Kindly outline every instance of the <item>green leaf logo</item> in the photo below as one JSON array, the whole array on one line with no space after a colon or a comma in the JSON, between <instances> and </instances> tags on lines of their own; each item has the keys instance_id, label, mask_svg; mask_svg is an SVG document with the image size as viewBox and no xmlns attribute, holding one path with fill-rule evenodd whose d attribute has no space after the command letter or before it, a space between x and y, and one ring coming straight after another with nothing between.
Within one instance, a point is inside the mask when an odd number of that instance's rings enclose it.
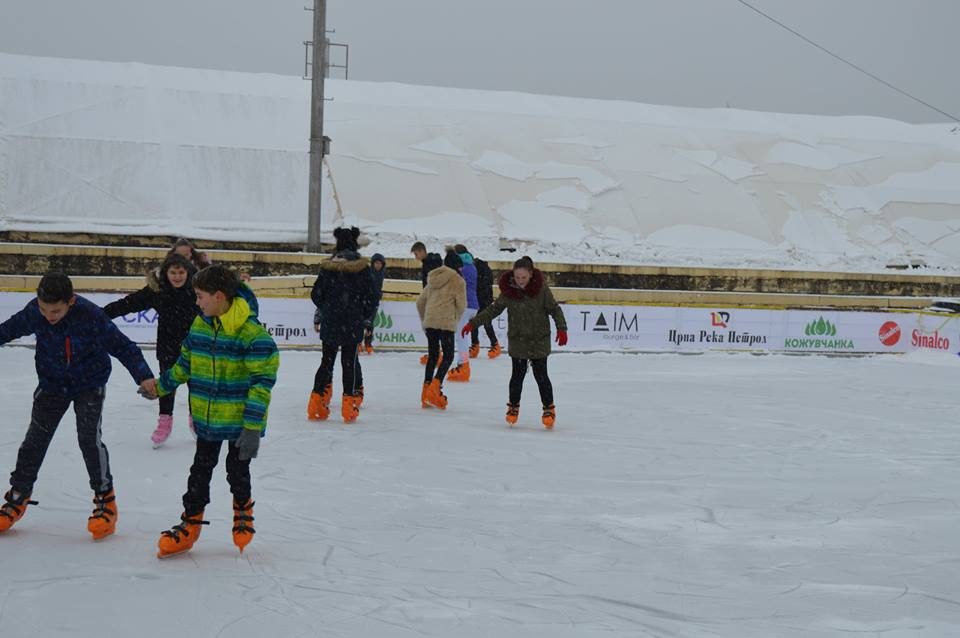
<instances>
[{"instance_id":1,"label":"green leaf logo","mask_svg":"<svg viewBox=\"0 0 960 638\"><path fill-rule=\"evenodd\" d=\"M387 329L391 329L393 326L392 316L385 314L381 309L377 314L372 325L376 328Z\"/></svg>"},{"instance_id":2,"label":"green leaf logo","mask_svg":"<svg viewBox=\"0 0 960 638\"><path fill-rule=\"evenodd\" d=\"M818 320L812 322L805 327L805 335L810 336L835 336L837 332L836 326L832 324L821 316Z\"/></svg>"}]
</instances>

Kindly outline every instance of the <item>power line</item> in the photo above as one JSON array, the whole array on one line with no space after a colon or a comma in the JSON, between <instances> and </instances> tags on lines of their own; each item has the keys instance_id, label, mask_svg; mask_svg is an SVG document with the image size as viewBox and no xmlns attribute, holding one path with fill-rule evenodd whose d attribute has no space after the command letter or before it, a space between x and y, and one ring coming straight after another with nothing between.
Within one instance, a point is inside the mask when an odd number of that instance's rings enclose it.
<instances>
[{"instance_id":1,"label":"power line","mask_svg":"<svg viewBox=\"0 0 960 638\"><path fill-rule=\"evenodd\" d=\"M757 8L745 0L736 0L737 2L791 33L811 45L841 62L908 98L923 105L936 112L947 117L956 122L960 121L957 117L935 106L896 86L873 73L865 69L820 45L796 30Z\"/></svg>"}]
</instances>

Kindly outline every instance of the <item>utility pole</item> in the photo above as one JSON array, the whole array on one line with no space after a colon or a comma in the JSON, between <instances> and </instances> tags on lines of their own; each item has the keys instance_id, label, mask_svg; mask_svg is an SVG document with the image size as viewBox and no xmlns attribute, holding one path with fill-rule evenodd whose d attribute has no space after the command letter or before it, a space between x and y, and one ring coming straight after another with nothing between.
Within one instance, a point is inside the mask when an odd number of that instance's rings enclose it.
<instances>
[{"instance_id":1,"label":"utility pole","mask_svg":"<svg viewBox=\"0 0 960 638\"><path fill-rule=\"evenodd\" d=\"M312 65L311 128L310 132L307 252L317 253L321 252L321 192L323 173L323 159L328 150L329 139L323 135L324 100L324 84L327 68L326 9L326 0L314 0L314 8Z\"/></svg>"}]
</instances>

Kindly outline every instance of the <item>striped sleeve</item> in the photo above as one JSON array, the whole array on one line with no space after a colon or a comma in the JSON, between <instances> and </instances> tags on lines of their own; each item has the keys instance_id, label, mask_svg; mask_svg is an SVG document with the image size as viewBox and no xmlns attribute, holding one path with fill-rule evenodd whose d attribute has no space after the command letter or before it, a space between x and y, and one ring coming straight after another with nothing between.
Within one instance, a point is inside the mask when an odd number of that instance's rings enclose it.
<instances>
[{"instance_id":1,"label":"striped sleeve","mask_svg":"<svg viewBox=\"0 0 960 638\"><path fill-rule=\"evenodd\" d=\"M250 385L243 412L243 428L264 432L266 425L267 412L271 396L271 392L276 380L279 363L279 354L276 344L267 332L260 326L257 333L250 343L244 358L245 366L249 374Z\"/></svg>"}]
</instances>

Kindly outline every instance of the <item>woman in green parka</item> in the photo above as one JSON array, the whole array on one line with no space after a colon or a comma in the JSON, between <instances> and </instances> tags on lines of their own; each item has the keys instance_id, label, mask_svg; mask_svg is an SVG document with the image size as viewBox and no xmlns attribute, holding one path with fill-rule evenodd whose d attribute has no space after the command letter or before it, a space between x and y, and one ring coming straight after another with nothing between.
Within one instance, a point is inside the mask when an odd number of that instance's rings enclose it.
<instances>
[{"instance_id":1,"label":"woman in green parka","mask_svg":"<svg viewBox=\"0 0 960 638\"><path fill-rule=\"evenodd\" d=\"M547 369L547 358L551 351L551 331L548 317L552 315L556 328L556 343L563 347L567 342L567 328L563 312L546 283L542 272L535 268L531 258L524 256L515 262L511 271L504 272L498 279L500 294L496 300L476 315L463 329L464 336L473 330L474 325L484 325L506 310L508 314L508 352L512 360L512 374L509 386L509 402L507 406L506 421L512 425L517 422L522 388L529 363L538 386L543 407L542 423L548 429L553 427L556 415L552 386Z\"/></svg>"}]
</instances>

